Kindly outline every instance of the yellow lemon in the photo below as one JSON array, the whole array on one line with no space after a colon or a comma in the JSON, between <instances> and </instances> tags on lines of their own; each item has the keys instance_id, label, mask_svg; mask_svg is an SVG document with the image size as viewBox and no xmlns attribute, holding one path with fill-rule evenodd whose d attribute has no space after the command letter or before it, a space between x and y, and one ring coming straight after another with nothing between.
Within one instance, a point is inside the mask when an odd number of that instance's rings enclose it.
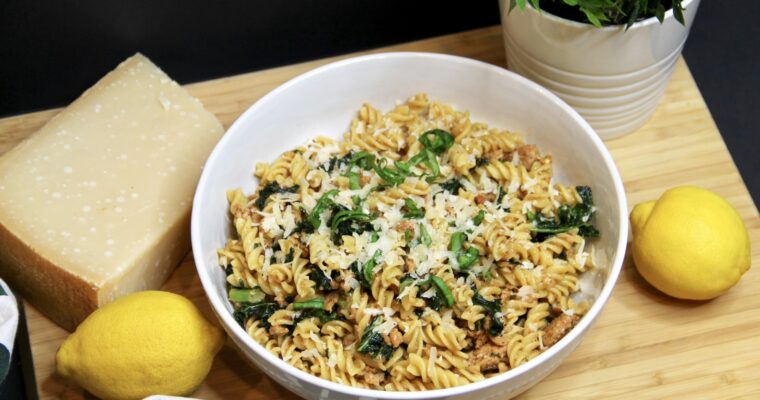
<instances>
[{"instance_id":1,"label":"yellow lemon","mask_svg":"<svg viewBox=\"0 0 760 400\"><path fill-rule=\"evenodd\" d=\"M726 200L710 191L692 186L683 186L668 190L657 200L636 205L630 215L633 233L632 250L635 265L642 276L656 288L671 296L684 299L703 300L714 298L724 293L738 282L740 278L750 267L750 243L747 230L740 216Z\"/></svg>"},{"instance_id":2,"label":"yellow lemon","mask_svg":"<svg viewBox=\"0 0 760 400\"><path fill-rule=\"evenodd\" d=\"M123 297L93 312L62 344L56 355L56 366L59 374L75 382L96 396L106 399L140 399L152 394L185 395L195 390L209 372L214 357L223 344L223 332L217 327L208 322L189 300L173 293L158 291L143 291Z\"/></svg>"}]
</instances>

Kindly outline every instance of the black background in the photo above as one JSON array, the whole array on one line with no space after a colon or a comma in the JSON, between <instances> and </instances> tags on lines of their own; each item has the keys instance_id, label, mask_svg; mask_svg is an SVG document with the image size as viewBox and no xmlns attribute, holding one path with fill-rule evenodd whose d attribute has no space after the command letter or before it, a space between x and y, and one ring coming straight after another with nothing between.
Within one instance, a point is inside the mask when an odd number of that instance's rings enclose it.
<instances>
[{"instance_id":1,"label":"black background","mask_svg":"<svg viewBox=\"0 0 760 400\"><path fill-rule=\"evenodd\" d=\"M477 28L500 23L497 0L458 1L342 0L265 1L259 0L189 1L167 0L97 1L40 1L0 0L0 117L66 105L126 57L138 51L143 52L180 83L187 83ZM737 165L756 202L760 193L760 160L757 156L760 115L760 54L760 24L760 0L703 0L684 52L687 62ZM25 382L18 370L18 354L14 354L14 368L6 383L0 387L0 399L23 398ZM24 336L17 344L15 353L30 354Z\"/></svg>"}]
</instances>

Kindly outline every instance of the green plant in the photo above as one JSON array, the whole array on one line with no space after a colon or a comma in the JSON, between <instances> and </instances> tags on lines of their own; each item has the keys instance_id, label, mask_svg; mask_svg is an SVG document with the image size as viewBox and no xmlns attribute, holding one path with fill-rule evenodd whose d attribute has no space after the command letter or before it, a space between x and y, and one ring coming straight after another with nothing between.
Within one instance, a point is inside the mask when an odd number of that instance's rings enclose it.
<instances>
[{"instance_id":1,"label":"green plant","mask_svg":"<svg viewBox=\"0 0 760 400\"><path fill-rule=\"evenodd\" d=\"M681 24L685 24L683 14L682 0L548 0L544 0L543 9L562 17L582 22L588 22L599 28L605 25L626 25L626 29L638 21L652 17L656 17L662 23L665 13L669 9L673 8L674 16ZM524 10L528 2L537 10L541 11L540 0L510 0L510 12L516 7Z\"/></svg>"}]
</instances>

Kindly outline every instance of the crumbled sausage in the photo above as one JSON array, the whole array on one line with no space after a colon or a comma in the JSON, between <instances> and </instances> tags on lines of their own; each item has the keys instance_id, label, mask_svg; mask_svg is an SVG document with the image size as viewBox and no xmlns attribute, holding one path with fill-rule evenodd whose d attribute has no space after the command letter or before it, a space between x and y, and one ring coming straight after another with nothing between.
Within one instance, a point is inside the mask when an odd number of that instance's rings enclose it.
<instances>
[{"instance_id":1,"label":"crumbled sausage","mask_svg":"<svg viewBox=\"0 0 760 400\"><path fill-rule=\"evenodd\" d=\"M402 343L403 339L403 338L398 328L394 328L389 335L390 339L390 345L396 348Z\"/></svg>"},{"instance_id":2,"label":"crumbled sausage","mask_svg":"<svg viewBox=\"0 0 760 400\"><path fill-rule=\"evenodd\" d=\"M496 200L496 195L493 193L487 193L483 194L480 194L476 195L474 199L477 204L482 204L486 201L490 201L492 202Z\"/></svg>"},{"instance_id":3,"label":"crumbled sausage","mask_svg":"<svg viewBox=\"0 0 760 400\"><path fill-rule=\"evenodd\" d=\"M560 340L580 319L578 316L565 314L564 313L551 321L545 330L544 335L542 339L543 345L547 347L551 346Z\"/></svg>"},{"instance_id":4,"label":"crumbled sausage","mask_svg":"<svg viewBox=\"0 0 760 400\"><path fill-rule=\"evenodd\" d=\"M297 247L301 250L301 258L305 258L308 259L310 255L308 245L300 240L300 236L296 242Z\"/></svg>"},{"instance_id":5,"label":"crumbled sausage","mask_svg":"<svg viewBox=\"0 0 760 400\"><path fill-rule=\"evenodd\" d=\"M532 164L540 159L540 153L536 145L528 144L518 147L517 150L521 162L526 168L530 168Z\"/></svg>"},{"instance_id":6,"label":"crumbled sausage","mask_svg":"<svg viewBox=\"0 0 760 400\"><path fill-rule=\"evenodd\" d=\"M344 346L348 346L355 342L355 338L354 335L349 333L342 338L342 342Z\"/></svg>"},{"instance_id":7,"label":"crumbled sausage","mask_svg":"<svg viewBox=\"0 0 760 400\"><path fill-rule=\"evenodd\" d=\"M476 348L476 349L472 354L470 361L479 366L481 372L498 369L498 365L503 359L507 357L507 346L498 346L488 343Z\"/></svg>"},{"instance_id":8,"label":"crumbled sausage","mask_svg":"<svg viewBox=\"0 0 760 400\"><path fill-rule=\"evenodd\" d=\"M495 148L490 150L484 154L485 158L489 159L490 160L496 160L503 159L504 157L504 151L499 148Z\"/></svg>"},{"instance_id":9,"label":"crumbled sausage","mask_svg":"<svg viewBox=\"0 0 760 400\"><path fill-rule=\"evenodd\" d=\"M338 293L334 292L328 294L325 298L324 306L324 310L329 311L333 309L334 305L338 302L340 297ZM332 283L336 282L333 279Z\"/></svg>"},{"instance_id":10,"label":"crumbled sausage","mask_svg":"<svg viewBox=\"0 0 760 400\"><path fill-rule=\"evenodd\" d=\"M414 262L411 258L407 258L405 261L405 268L406 272L410 273L414 272L416 267L415 266Z\"/></svg>"},{"instance_id":11,"label":"crumbled sausage","mask_svg":"<svg viewBox=\"0 0 760 400\"><path fill-rule=\"evenodd\" d=\"M501 300L502 304L506 304L508 301L512 299L512 293L510 290L506 289L502 289L500 299L501 297Z\"/></svg>"},{"instance_id":12,"label":"crumbled sausage","mask_svg":"<svg viewBox=\"0 0 760 400\"><path fill-rule=\"evenodd\" d=\"M287 328L283 326L279 325L272 325L269 330L269 334L276 337L285 335L289 332Z\"/></svg>"},{"instance_id":13,"label":"crumbled sausage","mask_svg":"<svg viewBox=\"0 0 760 400\"><path fill-rule=\"evenodd\" d=\"M414 225L411 221L407 220L404 220L400 222L395 226L395 230L399 232L403 232L410 231L414 232Z\"/></svg>"},{"instance_id":14,"label":"crumbled sausage","mask_svg":"<svg viewBox=\"0 0 760 400\"><path fill-rule=\"evenodd\" d=\"M360 176L360 182L361 186L363 186L367 184L371 181L371 174L367 174L363 173Z\"/></svg>"},{"instance_id":15,"label":"crumbled sausage","mask_svg":"<svg viewBox=\"0 0 760 400\"><path fill-rule=\"evenodd\" d=\"M475 331L467 330L467 336L474 341L473 348L479 348L489 341L488 335L483 330L479 330Z\"/></svg>"},{"instance_id":16,"label":"crumbled sausage","mask_svg":"<svg viewBox=\"0 0 760 400\"><path fill-rule=\"evenodd\" d=\"M369 369L365 369L364 377L366 382L373 387L380 387L385 378L385 374L383 372L367 368Z\"/></svg>"}]
</instances>

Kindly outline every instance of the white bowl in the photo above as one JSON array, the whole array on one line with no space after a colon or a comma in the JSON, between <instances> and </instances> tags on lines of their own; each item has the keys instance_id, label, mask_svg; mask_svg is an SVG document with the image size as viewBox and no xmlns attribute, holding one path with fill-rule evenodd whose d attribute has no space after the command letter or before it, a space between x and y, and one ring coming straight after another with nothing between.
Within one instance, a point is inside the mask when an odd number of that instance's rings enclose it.
<instances>
[{"instance_id":1,"label":"white bowl","mask_svg":"<svg viewBox=\"0 0 760 400\"><path fill-rule=\"evenodd\" d=\"M496 395L510 397L519 394L550 373L580 342L608 299L621 269L627 238L627 208L623 186L611 156L590 126L572 109L549 91L526 79L499 67L468 59L446 55L418 53L387 53L349 59L317 68L282 85L258 101L240 116L217 145L206 163L195 195L191 226L194 257L203 287L220 322L244 354L273 379L300 396L311 399L377 398L382 399L485 398ZM596 223L603 235L596 244L599 274L587 277L595 283L590 290L596 299L588 314L559 342L526 364L500 375L475 383L448 389L419 392L392 392L355 388L324 380L299 370L270 353L248 336L232 317L232 308L227 300L224 271L218 265L216 252L232 234L225 191L239 186L246 192L252 192L256 185L252 177L255 161L272 161L280 153L303 143L317 135L342 136L361 104L367 101L384 110L418 92L427 92L431 98L471 112L472 119L525 133L526 139L554 155L558 180L589 185L593 188L598 210Z\"/></svg>"}]
</instances>

